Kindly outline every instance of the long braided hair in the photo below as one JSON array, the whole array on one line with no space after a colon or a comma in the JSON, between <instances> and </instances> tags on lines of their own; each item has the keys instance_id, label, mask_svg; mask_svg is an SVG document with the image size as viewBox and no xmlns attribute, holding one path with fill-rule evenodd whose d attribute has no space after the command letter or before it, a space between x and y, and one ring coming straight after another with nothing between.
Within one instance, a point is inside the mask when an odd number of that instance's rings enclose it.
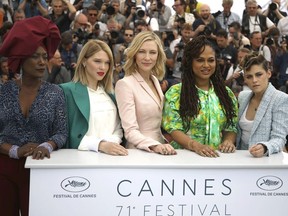
<instances>
[{"instance_id":1,"label":"long braided hair","mask_svg":"<svg viewBox=\"0 0 288 216\"><path fill-rule=\"evenodd\" d=\"M187 133L190 127L190 123L192 119L197 117L201 108L200 100L196 86L195 77L194 72L192 66L193 60L199 57L204 50L206 46L210 46L214 51L216 60L216 54L212 44L207 39L205 36L198 36L188 43L185 47L184 51L184 55L182 63L183 72L182 73L182 84L180 98L180 116L183 122L184 127ZM214 74L210 78L211 81L214 87L215 92L219 99L221 106L224 107L224 111L226 116L228 125L232 125L232 119L236 116L236 112L233 108L233 102L226 89L226 87L220 71L218 63L216 63L216 68Z\"/></svg>"}]
</instances>

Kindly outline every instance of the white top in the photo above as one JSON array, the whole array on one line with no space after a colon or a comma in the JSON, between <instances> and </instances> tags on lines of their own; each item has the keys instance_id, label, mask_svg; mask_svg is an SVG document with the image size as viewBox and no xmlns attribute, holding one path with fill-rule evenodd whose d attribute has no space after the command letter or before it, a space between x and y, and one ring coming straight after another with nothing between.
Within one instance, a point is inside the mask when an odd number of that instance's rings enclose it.
<instances>
[{"instance_id":1,"label":"white top","mask_svg":"<svg viewBox=\"0 0 288 216\"><path fill-rule=\"evenodd\" d=\"M72 169L70 168L77 169L87 168L104 169L123 168L132 169L134 168L141 169L209 169L213 168L230 169L232 168L241 169L245 168L250 169L276 169L274 168L283 169L288 169L288 154L283 152L277 154L273 154L268 157L255 158L246 150L238 150L234 153L223 153L219 152L220 157L214 158L209 158L200 156L193 152L186 150L177 150L177 155L170 155L170 156L153 153L136 149L128 149L128 156L113 156L103 153L97 153L89 151L80 151L73 149L60 149L51 153L51 159L35 160L30 157L32 156L27 157L25 168L42 169Z\"/></svg>"},{"instance_id":2,"label":"white top","mask_svg":"<svg viewBox=\"0 0 288 216\"><path fill-rule=\"evenodd\" d=\"M152 18L148 16L146 19L146 23L149 24L150 27L152 31L159 31L159 25L157 19L152 17Z\"/></svg>"},{"instance_id":3,"label":"white top","mask_svg":"<svg viewBox=\"0 0 288 216\"><path fill-rule=\"evenodd\" d=\"M109 96L104 90L103 87L98 87L96 91L87 87L89 98L90 104L90 108L89 127L87 132L83 138L78 148L80 150L85 150L98 151L100 141L105 141L117 143L121 143L121 141L123 134L120 123L120 119L119 119L116 107L114 103Z\"/></svg>"},{"instance_id":4,"label":"white top","mask_svg":"<svg viewBox=\"0 0 288 216\"><path fill-rule=\"evenodd\" d=\"M245 110L239 121L239 125L242 131L241 140L242 146L244 145L248 146L250 136L254 121L255 120L248 120L246 117L246 112L247 114L248 105L245 109Z\"/></svg>"},{"instance_id":5,"label":"white top","mask_svg":"<svg viewBox=\"0 0 288 216\"><path fill-rule=\"evenodd\" d=\"M260 22L259 17L258 15L256 20L255 16L250 16L249 21L249 25L250 33L257 31L262 32L260 26ZM266 18L266 24L267 28L269 28L275 25L274 24L269 18Z\"/></svg>"},{"instance_id":6,"label":"white top","mask_svg":"<svg viewBox=\"0 0 288 216\"><path fill-rule=\"evenodd\" d=\"M259 56L260 54L264 56L265 59L269 62L271 62L271 52L268 46L264 45L261 45L259 49Z\"/></svg>"},{"instance_id":7,"label":"white top","mask_svg":"<svg viewBox=\"0 0 288 216\"><path fill-rule=\"evenodd\" d=\"M279 29L280 33L281 36L286 35L288 35L288 17L283 17L285 18L281 18L278 23L277 28Z\"/></svg>"}]
</instances>

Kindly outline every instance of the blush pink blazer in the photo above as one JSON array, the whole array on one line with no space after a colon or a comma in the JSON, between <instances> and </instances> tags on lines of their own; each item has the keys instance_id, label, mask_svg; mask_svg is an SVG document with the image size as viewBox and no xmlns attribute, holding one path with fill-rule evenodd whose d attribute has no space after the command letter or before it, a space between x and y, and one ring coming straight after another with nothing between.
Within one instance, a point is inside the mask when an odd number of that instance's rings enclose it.
<instances>
[{"instance_id":1,"label":"blush pink blazer","mask_svg":"<svg viewBox=\"0 0 288 216\"><path fill-rule=\"evenodd\" d=\"M150 152L149 146L156 145L161 143L165 143L164 138L161 132L161 124L164 95L163 94L159 82L155 76L151 77L159 95L160 99L155 96L153 92L143 78L138 72L136 72L129 76L125 76L122 80L117 81L115 89L115 93L118 107L122 125L127 141L127 148L137 148L145 150Z\"/></svg>"}]
</instances>

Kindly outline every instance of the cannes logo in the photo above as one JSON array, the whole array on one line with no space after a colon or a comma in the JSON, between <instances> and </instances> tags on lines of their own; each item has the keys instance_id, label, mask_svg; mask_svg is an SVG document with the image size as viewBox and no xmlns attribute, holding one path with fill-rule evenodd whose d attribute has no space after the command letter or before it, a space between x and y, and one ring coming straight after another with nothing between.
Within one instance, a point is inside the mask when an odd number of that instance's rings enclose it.
<instances>
[{"instance_id":1,"label":"cannes logo","mask_svg":"<svg viewBox=\"0 0 288 216\"><path fill-rule=\"evenodd\" d=\"M283 183L283 182L279 177L273 176L264 176L260 178L259 178L256 183L259 188L266 191L273 191L278 189L282 187Z\"/></svg>"},{"instance_id":2,"label":"cannes logo","mask_svg":"<svg viewBox=\"0 0 288 216\"><path fill-rule=\"evenodd\" d=\"M68 192L72 192L76 193L78 192L82 192L86 190L90 187L90 182L85 178L76 176L72 176L65 179L61 182L61 188Z\"/></svg>"}]
</instances>

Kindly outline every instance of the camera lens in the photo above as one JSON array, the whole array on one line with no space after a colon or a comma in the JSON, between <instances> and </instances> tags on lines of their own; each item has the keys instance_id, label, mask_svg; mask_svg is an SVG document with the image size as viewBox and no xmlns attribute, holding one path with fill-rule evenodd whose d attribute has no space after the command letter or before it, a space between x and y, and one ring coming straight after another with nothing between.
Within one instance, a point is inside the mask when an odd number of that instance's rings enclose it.
<instances>
[{"instance_id":1,"label":"camera lens","mask_svg":"<svg viewBox=\"0 0 288 216\"><path fill-rule=\"evenodd\" d=\"M272 3L269 5L269 9L273 11L277 9L277 4L276 3Z\"/></svg>"},{"instance_id":2,"label":"camera lens","mask_svg":"<svg viewBox=\"0 0 288 216\"><path fill-rule=\"evenodd\" d=\"M113 6L108 6L106 10L107 14L109 15L113 15L115 12L115 10Z\"/></svg>"},{"instance_id":3,"label":"camera lens","mask_svg":"<svg viewBox=\"0 0 288 216\"><path fill-rule=\"evenodd\" d=\"M145 15L145 11L140 8L138 9L137 9L136 13L139 18L143 18Z\"/></svg>"},{"instance_id":4,"label":"camera lens","mask_svg":"<svg viewBox=\"0 0 288 216\"><path fill-rule=\"evenodd\" d=\"M110 32L111 38L116 39L118 38L119 34L117 31L112 31Z\"/></svg>"}]
</instances>

